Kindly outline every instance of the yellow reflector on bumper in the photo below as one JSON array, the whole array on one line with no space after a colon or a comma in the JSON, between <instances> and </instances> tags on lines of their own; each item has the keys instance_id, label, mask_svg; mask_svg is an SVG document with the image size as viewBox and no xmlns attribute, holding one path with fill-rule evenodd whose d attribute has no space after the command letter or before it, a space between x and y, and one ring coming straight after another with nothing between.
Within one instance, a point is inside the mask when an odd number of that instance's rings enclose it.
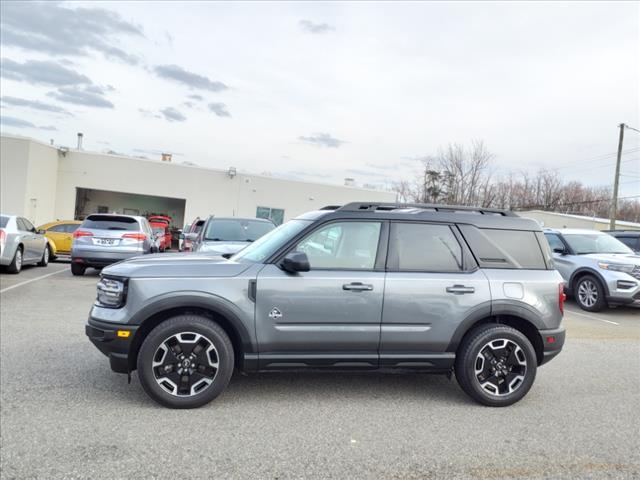
<instances>
[{"instance_id":1,"label":"yellow reflector on bumper","mask_svg":"<svg viewBox=\"0 0 640 480\"><path fill-rule=\"evenodd\" d=\"M127 338L129 337L131 332L127 330L118 330L117 332L117 336L123 338Z\"/></svg>"}]
</instances>

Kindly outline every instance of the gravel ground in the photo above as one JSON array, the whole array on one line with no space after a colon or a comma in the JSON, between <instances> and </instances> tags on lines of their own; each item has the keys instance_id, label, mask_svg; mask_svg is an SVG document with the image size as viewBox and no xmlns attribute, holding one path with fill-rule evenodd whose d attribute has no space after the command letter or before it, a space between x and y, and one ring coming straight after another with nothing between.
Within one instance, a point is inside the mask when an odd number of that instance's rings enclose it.
<instances>
[{"instance_id":1,"label":"gravel ground","mask_svg":"<svg viewBox=\"0 0 640 480\"><path fill-rule=\"evenodd\" d=\"M112 373L105 358L85 339L84 323L95 294L96 275L72 277L66 264L53 264L46 268L27 268L19 276L0 274L0 327L1 445L0 468L2 478L305 478L617 478L640 478L640 309L626 308L599 314L586 314L570 304L566 319L568 337L564 352L539 370L535 385L523 401L509 408L493 409L476 405L464 395L455 382L441 376L364 374L266 374L234 377L227 391L211 404L195 411L173 411L158 406L146 397L135 375L130 386L125 376ZM62 272L27 284L18 284L58 270Z\"/></svg>"}]
</instances>

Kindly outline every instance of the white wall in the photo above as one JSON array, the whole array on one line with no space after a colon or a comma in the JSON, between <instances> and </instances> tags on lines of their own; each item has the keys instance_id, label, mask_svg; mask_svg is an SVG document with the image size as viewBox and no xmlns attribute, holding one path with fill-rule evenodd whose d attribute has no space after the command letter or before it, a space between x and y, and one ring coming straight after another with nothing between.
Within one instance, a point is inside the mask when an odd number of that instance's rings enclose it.
<instances>
[{"instance_id":1,"label":"white wall","mask_svg":"<svg viewBox=\"0 0 640 480\"><path fill-rule=\"evenodd\" d=\"M0 210L4 213L24 216L37 226L55 218L55 204L56 180L58 173L58 155L56 149L41 143L18 137L3 137L0 146Z\"/></svg>"},{"instance_id":2,"label":"white wall","mask_svg":"<svg viewBox=\"0 0 640 480\"><path fill-rule=\"evenodd\" d=\"M24 211L31 198L37 198L36 215L39 223L53 219L71 219L75 215L76 187L186 200L184 223L188 223L197 216L203 217L212 214L219 216L241 216L254 217L258 206L284 209L286 220L308 211L332 204L341 204L353 201L370 201L389 202L395 200L395 194L390 192L286 180L270 177L242 174L230 178L225 171L158 161L72 150L63 155L59 154L56 148L28 139L2 136L2 152L7 151L7 166L3 158L3 202L5 198L5 182L13 186L6 196L11 199L22 198L19 203ZM32 160L27 171L21 166L25 157ZM28 184L21 190L12 185L22 183ZM57 175L54 169L53 164L57 164Z\"/></svg>"},{"instance_id":3,"label":"white wall","mask_svg":"<svg viewBox=\"0 0 640 480\"><path fill-rule=\"evenodd\" d=\"M587 217L568 216L558 213L535 210L534 211L518 212L519 216L536 220L545 227L550 228L576 228L600 230L609 230L609 223L607 220L595 219ZM630 222L616 223L616 229L640 230L640 224L633 224Z\"/></svg>"}]
</instances>

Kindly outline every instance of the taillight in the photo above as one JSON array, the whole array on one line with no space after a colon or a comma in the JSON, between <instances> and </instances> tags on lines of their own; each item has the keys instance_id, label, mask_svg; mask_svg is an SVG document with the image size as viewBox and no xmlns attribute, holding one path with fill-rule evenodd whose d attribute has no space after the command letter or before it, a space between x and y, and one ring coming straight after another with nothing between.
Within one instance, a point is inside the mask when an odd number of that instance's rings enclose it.
<instances>
[{"instance_id":1,"label":"taillight","mask_svg":"<svg viewBox=\"0 0 640 480\"><path fill-rule=\"evenodd\" d=\"M139 241L143 241L147 239L146 235L142 233L127 233L122 235L123 240L124 239L133 239Z\"/></svg>"},{"instance_id":2,"label":"taillight","mask_svg":"<svg viewBox=\"0 0 640 480\"><path fill-rule=\"evenodd\" d=\"M566 300L567 296L564 292L564 283L560 283L559 286L559 295L558 299L559 303L559 309L562 314L564 314L564 304Z\"/></svg>"},{"instance_id":3,"label":"taillight","mask_svg":"<svg viewBox=\"0 0 640 480\"><path fill-rule=\"evenodd\" d=\"M78 228L73 234L73 238L86 237L94 236L92 232L80 230Z\"/></svg>"},{"instance_id":4,"label":"taillight","mask_svg":"<svg viewBox=\"0 0 640 480\"><path fill-rule=\"evenodd\" d=\"M5 230L4 229L0 229L0 245L3 249L6 243L6 237L7 235Z\"/></svg>"}]
</instances>

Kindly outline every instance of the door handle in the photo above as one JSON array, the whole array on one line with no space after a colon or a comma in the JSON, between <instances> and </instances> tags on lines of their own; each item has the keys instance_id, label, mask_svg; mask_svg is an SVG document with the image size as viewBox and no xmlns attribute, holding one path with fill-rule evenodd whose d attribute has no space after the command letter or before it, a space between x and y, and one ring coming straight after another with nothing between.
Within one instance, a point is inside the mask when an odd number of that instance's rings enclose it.
<instances>
[{"instance_id":1,"label":"door handle","mask_svg":"<svg viewBox=\"0 0 640 480\"><path fill-rule=\"evenodd\" d=\"M446 290L447 293L451 293L459 295L462 294L471 294L475 292L475 288L473 287L469 287L462 285L452 285L454 286L447 287Z\"/></svg>"},{"instance_id":2,"label":"door handle","mask_svg":"<svg viewBox=\"0 0 640 480\"><path fill-rule=\"evenodd\" d=\"M373 289L373 285L369 284L364 284L360 282L351 282L353 283L345 284L342 286L343 290L352 291L372 291Z\"/></svg>"}]
</instances>

